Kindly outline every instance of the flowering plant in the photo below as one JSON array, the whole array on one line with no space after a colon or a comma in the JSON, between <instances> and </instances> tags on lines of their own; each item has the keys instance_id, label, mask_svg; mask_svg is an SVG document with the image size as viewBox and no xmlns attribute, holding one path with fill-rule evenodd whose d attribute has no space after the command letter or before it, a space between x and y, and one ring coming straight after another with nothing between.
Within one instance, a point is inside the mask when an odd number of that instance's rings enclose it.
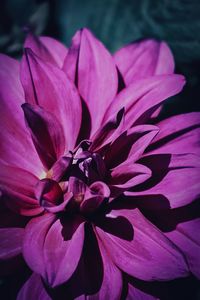
<instances>
[{"instance_id":1,"label":"flowering plant","mask_svg":"<svg viewBox=\"0 0 200 300\"><path fill-rule=\"evenodd\" d=\"M1 145L0 150L1 159L0 177L1 203L0 256L3 267L7 261L9 268L1 267L2 271L13 271L26 263L32 273L18 293L18 300L33 299L158 299L144 290L143 285L136 282L166 281L187 276L192 273L196 276L200 277L199 236L199 220L195 214L191 212L191 205L196 205L199 195L199 137L200 113L191 113L175 116L158 122L157 117L165 100L181 91L185 83L184 76L174 74L174 61L171 51L165 43L152 40L141 41L122 48L112 56L88 29L77 31L68 50L53 38L28 35L24 47L24 52L21 63L4 55L0 56Z\"/></svg>"}]
</instances>

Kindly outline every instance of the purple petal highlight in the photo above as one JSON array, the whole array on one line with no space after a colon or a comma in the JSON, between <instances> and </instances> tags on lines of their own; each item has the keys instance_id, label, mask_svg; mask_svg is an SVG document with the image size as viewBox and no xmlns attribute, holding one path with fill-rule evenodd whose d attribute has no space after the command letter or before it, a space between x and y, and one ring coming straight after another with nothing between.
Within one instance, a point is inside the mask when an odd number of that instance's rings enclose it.
<instances>
[{"instance_id":1,"label":"purple petal highlight","mask_svg":"<svg viewBox=\"0 0 200 300\"><path fill-rule=\"evenodd\" d=\"M173 56L171 51L165 42L160 42L153 40L147 40L131 44L122 48L115 53L114 57L116 64L120 71L127 86L135 80L140 78L149 77L153 75L157 75L172 74L174 71L174 61Z\"/></svg>"}]
</instances>

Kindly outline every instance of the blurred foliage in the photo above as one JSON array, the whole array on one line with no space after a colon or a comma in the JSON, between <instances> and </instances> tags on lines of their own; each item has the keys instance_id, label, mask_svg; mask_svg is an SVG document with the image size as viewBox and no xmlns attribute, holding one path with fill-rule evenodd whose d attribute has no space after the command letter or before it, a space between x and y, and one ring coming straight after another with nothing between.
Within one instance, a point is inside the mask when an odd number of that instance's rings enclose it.
<instances>
[{"instance_id":1,"label":"blurred foliage","mask_svg":"<svg viewBox=\"0 0 200 300\"><path fill-rule=\"evenodd\" d=\"M0 5L0 51L16 57L20 55L25 34L24 33L25 28L29 26L37 35L44 34L49 35L59 39L68 45L75 31L82 27L88 27L95 33L98 38L102 40L109 50L113 52L124 45L135 40L149 37L167 41L171 48L175 56L177 72L184 74L187 80L187 84L182 94L175 97L165 105L164 116L179 113L200 110L200 0L194 0L118 0L45 0L41 1L25 0L1 0Z\"/></svg>"}]
</instances>

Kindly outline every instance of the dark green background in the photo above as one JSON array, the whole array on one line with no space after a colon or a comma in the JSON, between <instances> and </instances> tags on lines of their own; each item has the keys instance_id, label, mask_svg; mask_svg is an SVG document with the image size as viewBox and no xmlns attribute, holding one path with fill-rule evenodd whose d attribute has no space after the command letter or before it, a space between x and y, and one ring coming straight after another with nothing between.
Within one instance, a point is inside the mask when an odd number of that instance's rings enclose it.
<instances>
[{"instance_id":1,"label":"dark green background","mask_svg":"<svg viewBox=\"0 0 200 300\"><path fill-rule=\"evenodd\" d=\"M68 0L46 1L20 0L0 0L0 52L6 53L14 57L19 58L22 53L22 46L25 35L22 28L29 25L36 34L50 35L69 45L71 38L77 29L84 27L89 27L95 34L107 47L112 53L125 44L138 39L150 37L164 40L168 42L174 54L176 63L176 71L185 75L187 80L187 84L183 92L179 95L168 101L164 108L163 116L167 116L179 113L194 111L200 111L200 0L99 0ZM198 284L194 279L190 279L183 282L172 282L173 294L170 299L176 300L178 299L187 300L199 299L197 289ZM14 290L9 290L9 281L2 281L2 289L7 295L5 299L12 299ZM12 282L15 282L15 278L12 278Z\"/></svg>"},{"instance_id":2,"label":"dark green background","mask_svg":"<svg viewBox=\"0 0 200 300\"><path fill-rule=\"evenodd\" d=\"M98 38L102 40L110 51L113 52L125 44L138 39L150 37L164 40L168 42L175 56L177 72L184 74L187 79L187 84L182 94L173 98L173 101L168 101L164 111L164 116L173 114L200 110L200 0L94 0L68 0L46 1L20 0L1 0L0 18L1 22L0 27L0 51L19 58L24 37L23 28L27 25L33 29L36 34L45 34L58 38L69 46L72 35L80 28L87 26L95 33Z\"/></svg>"}]
</instances>

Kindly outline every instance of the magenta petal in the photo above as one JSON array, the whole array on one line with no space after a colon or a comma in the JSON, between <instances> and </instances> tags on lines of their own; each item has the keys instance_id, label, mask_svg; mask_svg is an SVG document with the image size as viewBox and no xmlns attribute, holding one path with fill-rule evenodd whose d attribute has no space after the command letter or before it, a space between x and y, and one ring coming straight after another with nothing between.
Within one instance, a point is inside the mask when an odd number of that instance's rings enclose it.
<instances>
[{"instance_id":1,"label":"magenta petal","mask_svg":"<svg viewBox=\"0 0 200 300\"><path fill-rule=\"evenodd\" d=\"M20 290L17 296L17 300L28 300L26 299L33 300L51 300L52 298L48 295L46 291L43 283L39 274L33 273Z\"/></svg>"},{"instance_id":2,"label":"magenta petal","mask_svg":"<svg viewBox=\"0 0 200 300\"><path fill-rule=\"evenodd\" d=\"M90 189L87 189L85 193L83 201L81 202L80 209L83 213L90 213L96 210L103 202L106 198L107 200L110 195L110 191L108 187L104 182L97 181L90 185Z\"/></svg>"},{"instance_id":3,"label":"magenta petal","mask_svg":"<svg viewBox=\"0 0 200 300\"><path fill-rule=\"evenodd\" d=\"M157 300L159 299L155 297L145 293L145 292L142 291L134 287L129 283L128 286L128 293L126 299L127 300L134 300L132 299L141 300Z\"/></svg>"},{"instance_id":4,"label":"magenta petal","mask_svg":"<svg viewBox=\"0 0 200 300\"><path fill-rule=\"evenodd\" d=\"M109 255L101 240L100 240L97 235L98 243L103 263L103 279L102 284L100 290L97 295L89 296L88 298L89 300L93 300L97 299L101 300L108 299L116 300L120 299L122 290L122 285L123 281L121 272L115 265L112 261Z\"/></svg>"},{"instance_id":5,"label":"magenta petal","mask_svg":"<svg viewBox=\"0 0 200 300\"><path fill-rule=\"evenodd\" d=\"M44 261L44 241L48 232L48 231L55 220L55 216L52 214L48 214L41 216L33 219L28 223L25 229L25 234L23 242L23 255L25 260L30 268L35 272L46 278L46 267Z\"/></svg>"},{"instance_id":6,"label":"magenta petal","mask_svg":"<svg viewBox=\"0 0 200 300\"><path fill-rule=\"evenodd\" d=\"M0 123L0 138L1 142L0 149L0 156L3 161L8 164L22 168L26 169L34 174L38 175L42 172L43 168L41 163L34 148L31 138L26 128L21 109L21 105L24 101L24 95L22 87L19 78L19 66L18 62L4 55L0 55L0 67L1 65L0 78L1 85L0 92L1 96L0 107L1 114Z\"/></svg>"},{"instance_id":7,"label":"magenta petal","mask_svg":"<svg viewBox=\"0 0 200 300\"><path fill-rule=\"evenodd\" d=\"M67 77L62 70L53 65L44 62L33 53L30 49L26 49L21 64L21 79L24 89L26 102L33 104L38 104L47 111L51 113L58 119L65 130L64 134L70 150L73 149L79 132L81 121L81 104L79 95L74 85Z\"/></svg>"},{"instance_id":8,"label":"magenta petal","mask_svg":"<svg viewBox=\"0 0 200 300\"><path fill-rule=\"evenodd\" d=\"M29 222L25 230L25 235L23 247L23 254L26 261L30 268L37 273L39 273L47 282L51 286L56 286L63 283L69 279L77 267L81 254L83 245L84 235L84 223L81 224L77 221L66 220L65 224L61 224L60 219L56 220L54 215L46 214L46 215L36 218Z\"/></svg>"},{"instance_id":9,"label":"magenta petal","mask_svg":"<svg viewBox=\"0 0 200 300\"><path fill-rule=\"evenodd\" d=\"M22 105L22 106L27 124L29 129L35 146L39 156L40 156L41 160L46 168L47 169L51 168L52 166L59 157L64 154L66 147L65 143L65 139L63 129L56 117L50 113L38 106L34 106L30 104L26 103Z\"/></svg>"},{"instance_id":10,"label":"magenta petal","mask_svg":"<svg viewBox=\"0 0 200 300\"><path fill-rule=\"evenodd\" d=\"M41 206L49 208L47 207L50 207L55 206L61 204L63 200L63 193L61 188L59 184L55 181L51 179L47 178L46 178L39 181L38 182L35 188L35 194Z\"/></svg>"},{"instance_id":11,"label":"magenta petal","mask_svg":"<svg viewBox=\"0 0 200 300\"><path fill-rule=\"evenodd\" d=\"M120 71L127 86L135 80L141 78L148 77L153 75L172 74L174 71L174 61L173 56L169 48L165 42L160 42L153 40L146 40L131 44L122 48L115 53L114 57L116 64Z\"/></svg>"},{"instance_id":12,"label":"magenta petal","mask_svg":"<svg viewBox=\"0 0 200 300\"><path fill-rule=\"evenodd\" d=\"M148 152L153 153L151 154L158 153L171 153L175 154L188 153L194 153L199 155L200 153L199 147L200 143L200 113L186 113L188 114L177 115L162 121L156 125L160 128L159 133L154 140L152 144L148 149Z\"/></svg>"},{"instance_id":13,"label":"magenta petal","mask_svg":"<svg viewBox=\"0 0 200 300\"><path fill-rule=\"evenodd\" d=\"M72 275L76 269L81 256L83 246L84 238L84 223L74 222L69 220L66 224L62 225L60 220L57 220L51 227L47 233L44 243L43 250L44 248L44 261L46 269L46 279L50 286L54 287L63 283L67 281ZM72 235L73 236L67 236Z\"/></svg>"},{"instance_id":14,"label":"magenta petal","mask_svg":"<svg viewBox=\"0 0 200 300\"><path fill-rule=\"evenodd\" d=\"M153 186L145 189L144 191L129 192L125 192L126 195L138 196L147 195L162 195L166 197L170 204L170 208L174 208L189 204L190 203L199 198L200 194L199 189L200 169L199 164L199 158L196 156L191 154L179 155L171 155L171 160L167 170L167 174L157 183L153 184ZM162 166L154 164L153 166L155 175L164 171L166 174L166 168L162 170ZM149 167L156 160L156 156L150 156L145 158L146 162L149 161L148 164Z\"/></svg>"},{"instance_id":15,"label":"magenta petal","mask_svg":"<svg viewBox=\"0 0 200 300\"><path fill-rule=\"evenodd\" d=\"M34 193L34 187L38 180L34 175L22 169L16 167L12 167L7 165L1 164L0 167L0 188L2 192L2 196L5 203L7 207L16 212L22 215L36 215L42 212L43 208L40 207L38 202L35 198Z\"/></svg>"},{"instance_id":16,"label":"magenta petal","mask_svg":"<svg viewBox=\"0 0 200 300\"><path fill-rule=\"evenodd\" d=\"M31 33L29 33L26 38L24 45L24 48L29 48L39 57L44 61L49 63L56 64L54 59L50 52L49 51L46 47L37 36L36 36Z\"/></svg>"},{"instance_id":17,"label":"magenta petal","mask_svg":"<svg viewBox=\"0 0 200 300\"><path fill-rule=\"evenodd\" d=\"M68 51L66 47L58 41L50 37L43 36L41 37L34 36L33 34L29 33L26 39L24 44L24 48L29 48L38 56L44 61L47 62L54 64L61 68L63 66L64 60L66 56Z\"/></svg>"},{"instance_id":18,"label":"magenta petal","mask_svg":"<svg viewBox=\"0 0 200 300\"><path fill-rule=\"evenodd\" d=\"M186 258L189 265L189 267L192 273L200 279L200 255L199 257L200 249L200 234L199 230L200 226L200 221L199 219L195 219L190 221L181 223L177 225L176 229L167 233L166 234L166 235L184 254Z\"/></svg>"},{"instance_id":19,"label":"magenta petal","mask_svg":"<svg viewBox=\"0 0 200 300\"><path fill-rule=\"evenodd\" d=\"M122 163L122 162L126 163L128 162L132 164L140 158L145 150L154 138L158 132L158 127L151 125L138 125L124 132L110 145L109 150L105 155L105 159L106 165L112 168Z\"/></svg>"},{"instance_id":20,"label":"magenta petal","mask_svg":"<svg viewBox=\"0 0 200 300\"><path fill-rule=\"evenodd\" d=\"M123 271L139 279L148 281L157 280L167 280L179 277L184 277L188 275L188 269L182 254L175 247L161 232L142 216L138 209L132 210L120 210L116 212L112 211L111 213L112 217L123 216L132 224L134 233L132 241L126 240L105 232L98 228L96 230L114 263Z\"/></svg>"},{"instance_id":21,"label":"magenta petal","mask_svg":"<svg viewBox=\"0 0 200 300\"><path fill-rule=\"evenodd\" d=\"M106 145L110 143L117 138L120 134L122 130L124 118L124 109L122 108L117 114L113 116L101 127L95 133L91 138L92 142L91 146L90 146L89 150L94 151L96 151Z\"/></svg>"},{"instance_id":22,"label":"magenta petal","mask_svg":"<svg viewBox=\"0 0 200 300\"><path fill-rule=\"evenodd\" d=\"M80 46L81 36L81 31L77 31L73 38L72 39L72 43L69 49L63 65L63 70L72 81L75 82L76 76L78 59Z\"/></svg>"},{"instance_id":23,"label":"magenta petal","mask_svg":"<svg viewBox=\"0 0 200 300\"><path fill-rule=\"evenodd\" d=\"M132 163L133 164L128 163L124 162L126 163L121 164L113 169L111 171L111 178L109 184L110 185L123 189L125 189L133 187L145 181L149 178L151 177L151 170L148 168L140 164Z\"/></svg>"},{"instance_id":24,"label":"magenta petal","mask_svg":"<svg viewBox=\"0 0 200 300\"><path fill-rule=\"evenodd\" d=\"M117 71L112 57L102 44L102 43L95 38L89 30L83 29L80 34L76 34L76 39L72 40L76 43L80 37L80 43L78 55L77 67L78 89L81 95L85 101L88 107L91 116L92 126L92 133L94 133L99 127L103 118L106 109L112 101L116 94L117 93L118 85ZM77 48L77 45L72 45L72 48ZM75 56L77 52L75 49Z\"/></svg>"},{"instance_id":25,"label":"magenta petal","mask_svg":"<svg viewBox=\"0 0 200 300\"><path fill-rule=\"evenodd\" d=\"M152 76L148 78L144 79L139 79L123 90L121 91L111 104L108 109L105 115L105 120L111 115L117 112L120 108L125 107L125 119L124 130L130 128L134 124L138 124L145 123L153 113L163 101L172 96L180 92L185 84L184 77L180 75L173 74L171 75L162 75Z\"/></svg>"},{"instance_id":26,"label":"magenta petal","mask_svg":"<svg viewBox=\"0 0 200 300\"><path fill-rule=\"evenodd\" d=\"M0 261L10 259L18 255L22 252L22 242L24 234L24 229L22 228L0 228L0 241L1 239L0 248Z\"/></svg>"},{"instance_id":27,"label":"magenta petal","mask_svg":"<svg viewBox=\"0 0 200 300\"><path fill-rule=\"evenodd\" d=\"M62 67L66 56L67 56L68 50L64 45L57 40L51 37L43 36L39 37L39 39L42 43L48 50L51 54L57 64L60 68Z\"/></svg>"}]
</instances>

